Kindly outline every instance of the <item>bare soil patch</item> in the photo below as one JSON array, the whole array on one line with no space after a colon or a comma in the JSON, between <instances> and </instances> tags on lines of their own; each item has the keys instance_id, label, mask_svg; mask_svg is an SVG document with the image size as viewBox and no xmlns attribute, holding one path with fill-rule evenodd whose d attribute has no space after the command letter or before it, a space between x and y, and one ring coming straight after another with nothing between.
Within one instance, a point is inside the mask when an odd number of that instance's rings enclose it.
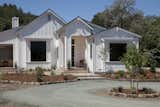
<instances>
[{"instance_id":1,"label":"bare soil patch","mask_svg":"<svg viewBox=\"0 0 160 107\"><path fill-rule=\"evenodd\" d=\"M15 81L26 82L39 82L37 78L37 75L35 74L21 73L14 73L10 74L6 73L7 74L3 74L2 79L3 80ZM40 78L42 78L42 82L60 82L71 81L76 79L76 77L71 75L56 75L52 76L44 75Z\"/></svg>"}]
</instances>

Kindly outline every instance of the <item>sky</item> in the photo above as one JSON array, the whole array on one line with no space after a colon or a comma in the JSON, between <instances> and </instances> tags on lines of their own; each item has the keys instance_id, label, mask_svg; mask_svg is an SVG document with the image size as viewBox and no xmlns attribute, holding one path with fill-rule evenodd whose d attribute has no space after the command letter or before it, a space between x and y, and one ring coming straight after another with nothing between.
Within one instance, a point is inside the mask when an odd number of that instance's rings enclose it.
<instances>
[{"instance_id":1,"label":"sky","mask_svg":"<svg viewBox=\"0 0 160 107\"><path fill-rule=\"evenodd\" d=\"M7 3L15 4L19 7L20 7L26 12L31 12L32 14L39 15L45 11L45 10L50 9L54 10L56 13L62 17L67 21L69 21L78 16L80 16L90 21L97 12L100 12L104 10L105 8L110 6L114 1L115 0L0 0L0 5ZM160 0L136 0L136 8L137 8L143 11L145 15L160 15Z\"/></svg>"}]
</instances>

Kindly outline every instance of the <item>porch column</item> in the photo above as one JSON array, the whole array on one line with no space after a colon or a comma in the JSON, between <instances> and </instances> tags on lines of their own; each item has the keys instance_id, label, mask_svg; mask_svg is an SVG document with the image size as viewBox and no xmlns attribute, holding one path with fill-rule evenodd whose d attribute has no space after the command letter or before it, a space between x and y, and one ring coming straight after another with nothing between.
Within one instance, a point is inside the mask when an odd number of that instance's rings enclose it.
<instances>
[{"instance_id":1,"label":"porch column","mask_svg":"<svg viewBox=\"0 0 160 107\"><path fill-rule=\"evenodd\" d=\"M64 57L65 55L64 60L64 66L67 70L67 58L68 54L67 53L68 51L67 46L68 48L67 43L67 38L68 37L64 36Z\"/></svg>"}]
</instances>

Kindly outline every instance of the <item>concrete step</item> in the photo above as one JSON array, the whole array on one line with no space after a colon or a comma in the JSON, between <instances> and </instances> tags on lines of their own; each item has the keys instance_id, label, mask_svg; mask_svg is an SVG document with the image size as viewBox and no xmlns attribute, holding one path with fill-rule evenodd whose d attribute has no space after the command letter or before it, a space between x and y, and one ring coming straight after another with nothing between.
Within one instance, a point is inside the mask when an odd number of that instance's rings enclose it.
<instances>
[{"instance_id":1,"label":"concrete step","mask_svg":"<svg viewBox=\"0 0 160 107\"><path fill-rule=\"evenodd\" d=\"M10 67L0 67L0 72L14 72L16 70L14 68Z\"/></svg>"},{"instance_id":2,"label":"concrete step","mask_svg":"<svg viewBox=\"0 0 160 107\"><path fill-rule=\"evenodd\" d=\"M88 77L77 77L78 80L102 80L107 78L104 77L94 77L90 76Z\"/></svg>"}]
</instances>

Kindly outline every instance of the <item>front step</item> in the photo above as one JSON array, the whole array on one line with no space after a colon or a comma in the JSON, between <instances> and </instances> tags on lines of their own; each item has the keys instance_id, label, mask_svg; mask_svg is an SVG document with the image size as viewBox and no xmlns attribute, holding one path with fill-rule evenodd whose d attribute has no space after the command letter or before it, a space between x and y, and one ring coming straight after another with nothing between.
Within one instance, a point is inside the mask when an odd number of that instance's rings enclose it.
<instances>
[{"instance_id":1,"label":"front step","mask_svg":"<svg viewBox=\"0 0 160 107\"><path fill-rule=\"evenodd\" d=\"M16 70L12 67L0 67L0 73L3 72L14 72Z\"/></svg>"},{"instance_id":2,"label":"front step","mask_svg":"<svg viewBox=\"0 0 160 107\"><path fill-rule=\"evenodd\" d=\"M78 80L90 80L101 79L105 79L105 78L98 74L90 73L84 72L86 73L82 72L78 72L80 73L74 72L64 72L65 75L72 75L76 76Z\"/></svg>"}]
</instances>

